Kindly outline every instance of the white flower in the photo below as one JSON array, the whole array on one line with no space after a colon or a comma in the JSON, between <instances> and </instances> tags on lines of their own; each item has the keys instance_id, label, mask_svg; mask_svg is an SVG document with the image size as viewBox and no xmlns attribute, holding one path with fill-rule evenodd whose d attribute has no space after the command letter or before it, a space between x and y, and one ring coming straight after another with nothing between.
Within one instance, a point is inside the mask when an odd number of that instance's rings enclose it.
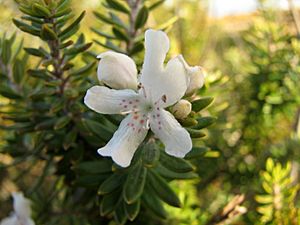
<instances>
[{"instance_id":1,"label":"white flower","mask_svg":"<svg viewBox=\"0 0 300 225\"><path fill-rule=\"evenodd\" d=\"M11 216L4 219L0 222L0 225L35 225L34 221L31 218L30 200L26 199L22 193L14 193L12 194L13 198L13 203L14 211L12 215Z\"/></svg>"},{"instance_id":2,"label":"white flower","mask_svg":"<svg viewBox=\"0 0 300 225\"><path fill-rule=\"evenodd\" d=\"M181 99L173 106L172 111L173 115L178 119L183 119L187 117L190 113L192 109L192 106L190 102L186 100L182 99Z\"/></svg>"},{"instance_id":3,"label":"white flower","mask_svg":"<svg viewBox=\"0 0 300 225\"><path fill-rule=\"evenodd\" d=\"M187 95L191 95L192 94L199 89L204 85L204 70L199 66L189 66L181 56L181 61L182 61L186 69L189 79L188 87L185 94Z\"/></svg>"},{"instance_id":4,"label":"white flower","mask_svg":"<svg viewBox=\"0 0 300 225\"><path fill-rule=\"evenodd\" d=\"M129 89L121 90L115 90L100 86L94 86L87 91L84 101L88 107L99 113L106 114L128 114L121 123L118 129L106 146L98 149L98 153L104 156L110 156L120 166L127 167L130 163L137 148L146 136L149 129L162 141L168 154L178 157L183 157L192 149L192 142L189 134L178 122L170 112L163 109L174 104L182 98L186 91L189 80L187 72L180 56L173 58L164 67L164 61L169 48L169 40L166 34L161 31L147 30L145 34L145 57L142 71L140 79L141 87L137 92Z\"/></svg>"},{"instance_id":5,"label":"white flower","mask_svg":"<svg viewBox=\"0 0 300 225\"><path fill-rule=\"evenodd\" d=\"M112 88L117 89L137 89L138 84L137 79L137 69L135 64L133 60L128 56L123 54L110 51L107 51L97 56L100 60L98 67L97 73L99 81L100 81Z\"/></svg>"}]
</instances>

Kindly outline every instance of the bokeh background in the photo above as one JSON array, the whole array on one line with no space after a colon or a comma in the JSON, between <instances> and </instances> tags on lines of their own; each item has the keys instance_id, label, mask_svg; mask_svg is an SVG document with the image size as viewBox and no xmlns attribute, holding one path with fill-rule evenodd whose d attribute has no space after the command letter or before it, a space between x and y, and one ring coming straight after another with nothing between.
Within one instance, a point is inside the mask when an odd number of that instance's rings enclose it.
<instances>
[{"instance_id":1,"label":"bokeh background","mask_svg":"<svg viewBox=\"0 0 300 225\"><path fill-rule=\"evenodd\" d=\"M300 126L299 122L300 110L300 26L300 17L298 12L299 0L244 1L238 0L166 0L164 4L153 11L147 22L147 27L156 28L166 28L171 40L171 55L182 54L190 65L201 65L206 71L205 94L215 97L214 104L208 109L207 114L218 118L215 124L207 130L206 145L212 149L205 157L197 162L200 180L175 182L173 185L184 204L183 210L169 207L170 218L165 224L183 224L190 225L213 224L274 224L278 225L299 224L300 218L299 180L300 146ZM39 165L35 165L34 169L25 171L28 165L24 162L15 167L0 170L0 218L5 217L11 209L10 192L17 189L15 182L19 182L20 177L27 176L34 180L39 173ZM41 41L18 31L12 22L12 18L21 16L16 5L12 0L0 0L0 34L10 35L17 31L17 37L24 40L25 46L39 47ZM109 29L108 25L97 23L92 11L96 10L100 12L104 10L99 0L74 1L73 7L78 13L85 8L87 14L81 25L81 30L89 41L99 40L99 36L91 31L91 27L98 28L104 31ZM7 155L0 153L0 163L5 164L11 163L13 159ZM232 214L225 219L221 217L228 207L233 207ZM95 43L91 50L98 53L106 50ZM7 100L0 97L0 104ZM24 170L24 174L19 174L20 170ZM5 145L0 137L0 144Z\"/></svg>"}]
</instances>

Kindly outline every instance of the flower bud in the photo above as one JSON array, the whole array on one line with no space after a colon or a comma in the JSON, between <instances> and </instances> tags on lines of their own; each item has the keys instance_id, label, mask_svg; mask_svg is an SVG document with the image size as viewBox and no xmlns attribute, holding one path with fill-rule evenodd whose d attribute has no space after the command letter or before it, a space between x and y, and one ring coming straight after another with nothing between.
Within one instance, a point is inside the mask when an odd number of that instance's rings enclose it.
<instances>
[{"instance_id":1,"label":"flower bud","mask_svg":"<svg viewBox=\"0 0 300 225\"><path fill-rule=\"evenodd\" d=\"M199 89L204 85L204 72L202 68L198 66L194 66L196 67L189 67L187 70L190 77L190 81L188 87L186 91L186 95L190 95L197 91Z\"/></svg>"},{"instance_id":2,"label":"flower bud","mask_svg":"<svg viewBox=\"0 0 300 225\"><path fill-rule=\"evenodd\" d=\"M182 56L180 58L186 70L187 74L189 80L187 89L185 94L187 95L191 95L196 91L201 88L204 84L204 70L199 66L194 66L192 67L188 65Z\"/></svg>"},{"instance_id":3,"label":"flower bud","mask_svg":"<svg viewBox=\"0 0 300 225\"><path fill-rule=\"evenodd\" d=\"M100 60L98 67L97 73L99 81L103 82L105 84L114 89L132 89L136 90L138 85L137 78L137 69L135 64L133 60L129 57L127 55L110 51L107 51L97 56Z\"/></svg>"},{"instance_id":4,"label":"flower bud","mask_svg":"<svg viewBox=\"0 0 300 225\"><path fill-rule=\"evenodd\" d=\"M175 118L179 119L183 119L187 117L190 114L192 107L191 103L189 101L182 99L181 99L173 106L172 111Z\"/></svg>"}]
</instances>

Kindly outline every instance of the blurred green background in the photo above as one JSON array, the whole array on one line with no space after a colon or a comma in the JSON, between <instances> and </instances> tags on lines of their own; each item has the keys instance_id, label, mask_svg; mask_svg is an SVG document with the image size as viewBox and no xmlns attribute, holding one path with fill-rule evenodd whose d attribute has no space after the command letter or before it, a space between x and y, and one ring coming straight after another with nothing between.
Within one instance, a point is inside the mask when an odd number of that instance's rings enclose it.
<instances>
[{"instance_id":1,"label":"blurred green background","mask_svg":"<svg viewBox=\"0 0 300 225\"><path fill-rule=\"evenodd\" d=\"M167 208L171 215L166 224L198 225L205 224L273 224L279 225L300 224L299 174L300 152L300 127L299 123L300 109L300 34L297 25L300 21L297 8L287 0L287 9L272 7L272 1L257 1L257 10L233 15L215 16L211 14L211 2L202 0L175 0L167 1L151 13L146 27L157 28L165 27L171 39L171 55L182 54L190 65L201 65L206 71L205 94L215 97L214 104L207 110L207 115L212 115L218 118L215 124L208 129L205 142L212 150L202 159L197 161L197 171L201 180L191 181L181 181L173 184L184 204L183 209ZM41 43L39 39L34 39L16 29L12 22L12 18L20 15L15 2L7 0L0 0L0 33L9 36L17 31L17 38L24 38L24 45L38 47ZM87 14L81 25L81 30L89 41L100 39L90 28L100 26L102 31L109 30L109 25L96 23L92 10L103 11L100 0L88 0L86 1L73 1L73 7L77 14L85 8ZM16 189L13 181L17 170L12 168L2 172L0 179L0 219L10 211L10 203L7 199L11 191ZM106 50L95 43L91 50L98 53ZM11 162L11 157L0 153L0 161ZM29 173L34 177L38 169ZM229 206L231 214L225 213ZM0 102L6 101L3 97Z\"/></svg>"}]
</instances>

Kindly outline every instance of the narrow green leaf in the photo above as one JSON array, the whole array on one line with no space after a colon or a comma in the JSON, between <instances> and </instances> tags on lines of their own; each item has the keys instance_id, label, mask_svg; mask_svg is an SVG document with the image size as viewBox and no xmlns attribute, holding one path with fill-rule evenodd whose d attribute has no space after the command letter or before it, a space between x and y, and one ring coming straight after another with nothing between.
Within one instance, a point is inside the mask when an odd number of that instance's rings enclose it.
<instances>
[{"instance_id":1,"label":"narrow green leaf","mask_svg":"<svg viewBox=\"0 0 300 225\"><path fill-rule=\"evenodd\" d=\"M77 133L76 129L73 129L65 135L63 143L63 147L65 150L69 149L69 148L75 141L77 137Z\"/></svg>"},{"instance_id":2,"label":"narrow green leaf","mask_svg":"<svg viewBox=\"0 0 300 225\"><path fill-rule=\"evenodd\" d=\"M92 27L91 30L95 33L102 37L104 37L108 39L115 39L117 38L112 35L108 34L107 34L103 32L100 30L96 29Z\"/></svg>"},{"instance_id":3,"label":"narrow green leaf","mask_svg":"<svg viewBox=\"0 0 300 225\"><path fill-rule=\"evenodd\" d=\"M16 59L13 65L13 75L14 81L18 84L22 83L21 82L25 76L25 70L23 62L19 59Z\"/></svg>"},{"instance_id":4,"label":"narrow green leaf","mask_svg":"<svg viewBox=\"0 0 300 225\"><path fill-rule=\"evenodd\" d=\"M192 138L201 138L206 136L207 135L203 132L199 130L197 130L190 128L186 128L186 129L189 133Z\"/></svg>"},{"instance_id":5,"label":"narrow green leaf","mask_svg":"<svg viewBox=\"0 0 300 225\"><path fill-rule=\"evenodd\" d=\"M125 224L125 223L127 219L126 213L124 207L124 203L122 200L117 206L114 212L114 218L118 225L122 225Z\"/></svg>"},{"instance_id":6,"label":"narrow green leaf","mask_svg":"<svg viewBox=\"0 0 300 225\"><path fill-rule=\"evenodd\" d=\"M120 2L121 1L113 0L106 0L106 2L110 8L111 8L124 13L129 14L130 12L129 8L125 5Z\"/></svg>"},{"instance_id":7,"label":"narrow green leaf","mask_svg":"<svg viewBox=\"0 0 300 225\"><path fill-rule=\"evenodd\" d=\"M32 16L25 16L27 15L20 17L25 20L30 21L33 23L36 23L41 25L45 22L43 20Z\"/></svg>"},{"instance_id":8,"label":"narrow green leaf","mask_svg":"<svg viewBox=\"0 0 300 225\"><path fill-rule=\"evenodd\" d=\"M141 202L140 199L138 200L132 204L124 204L126 214L130 221L134 221L138 214L139 214Z\"/></svg>"},{"instance_id":9,"label":"narrow green leaf","mask_svg":"<svg viewBox=\"0 0 300 225\"><path fill-rule=\"evenodd\" d=\"M136 42L131 50L130 49L129 55L133 55L137 54L142 51L144 50L144 44L141 42L137 42L137 44Z\"/></svg>"},{"instance_id":10,"label":"narrow green leaf","mask_svg":"<svg viewBox=\"0 0 300 225\"><path fill-rule=\"evenodd\" d=\"M37 29L23 22L16 19L13 19L13 23L21 30L27 33L29 33L35 36L40 36L40 30Z\"/></svg>"},{"instance_id":11,"label":"narrow green leaf","mask_svg":"<svg viewBox=\"0 0 300 225\"><path fill-rule=\"evenodd\" d=\"M105 141L106 141L110 140L112 136L114 131L111 130L107 127L102 124L90 119L85 119L85 117L82 121L83 125L87 127L94 135L100 138Z\"/></svg>"},{"instance_id":12,"label":"narrow green leaf","mask_svg":"<svg viewBox=\"0 0 300 225\"><path fill-rule=\"evenodd\" d=\"M125 53L123 50L116 46L111 42L107 40L105 44L101 42L98 42L100 41L94 39L93 41L97 43L99 45L108 49L110 49L120 53Z\"/></svg>"},{"instance_id":13,"label":"narrow green leaf","mask_svg":"<svg viewBox=\"0 0 300 225\"><path fill-rule=\"evenodd\" d=\"M54 125L57 120L56 118L51 118L53 119L44 120L44 121L37 124L34 128L36 130L41 130L52 129Z\"/></svg>"},{"instance_id":14,"label":"narrow green leaf","mask_svg":"<svg viewBox=\"0 0 300 225\"><path fill-rule=\"evenodd\" d=\"M112 171L112 163L110 160L102 159L101 160L93 161L86 161L75 165L74 168L75 171L82 172L83 174L87 173L92 174L97 174L108 173Z\"/></svg>"},{"instance_id":15,"label":"narrow green leaf","mask_svg":"<svg viewBox=\"0 0 300 225\"><path fill-rule=\"evenodd\" d=\"M149 181L151 186L155 192L163 201L172 206L180 208L181 206L180 200L179 199L176 194L170 187L168 184L162 177L152 170L149 170Z\"/></svg>"},{"instance_id":16,"label":"narrow green leaf","mask_svg":"<svg viewBox=\"0 0 300 225\"><path fill-rule=\"evenodd\" d=\"M139 162L138 164L131 168L131 169L127 177L126 182L124 188L124 196L123 196L126 203L131 204L139 199L143 192L144 187L146 179L147 173L147 169L143 167L142 163Z\"/></svg>"},{"instance_id":17,"label":"narrow green leaf","mask_svg":"<svg viewBox=\"0 0 300 225\"><path fill-rule=\"evenodd\" d=\"M32 8L33 12L39 15L40 16L48 18L52 15L51 14L50 10L43 6L37 3L34 3L32 6Z\"/></svg>"},{"instance_id":18,"label":"narrow green leaf","mask_svg":"<svg viewBox=\"0 0 300 225\"><path fill-rule=\"evenodd\" d=\"M60 117L55 124L54 129L54 130L58 130L63 128L67 125L68 125L71 120L71 117L67 116L62 116L64 117Z\"/></svg>"},{"instance_id":19,"label":"narrow green leaf","mask_svg":"<svg viewBox=\"0 0 300 225\"><path fill-rule=\"evenodd\" d=\"M167 214L163 206L161 201L157 197L151 188L146 185L145 188L145 190L142 196L142 202L146 207L148 209L154 213L157 216L163 219L167 219Z\"/></svg>"},{"instance_id":20,"label":"narrow green leaf","mask_svg":"<svg viewBox=\"0 0 300 225\"><path fill-rule=\"evenodd\" d=\"M11 45L9 40L4 40L2 44L1 55L2 60L5 65L7 65L9 62L11 58L12 51L11 50Z\"/></svg>"},{"instance_id":21,"label":"narrow green leaf","mask_svg":"<svg viewBox=\"0 0 300 225\"><path fill-rule=\"evenodd\" d=\"M55 18L57 18L62 16L66 16L72 12L72 9L70 8L64 8L66 9L59 10L52 16Z\"/></svg>"},{"instance_id":22,"label":"narrow green leaf","mask_svg":"<svg viewBox=\"0 0 300 225\"><path fill-rule=\"evenodd\" d=\"M60 33L59 32L59 37L65 36L68 33L72 32L72 30L76 30L78 28L76 28L79 24L85 15L86 11L83 11L77 19L66 28Z\"/></svg>"},{"instance_id":23,"label":"narrow green leaf","mask_svg":"<svg viewBox=\"0 0 300 225\"><path fill-rule=\"evenodd\" d=\"M185 160L180 158L175 158L177 157L170 156L163 152L161 152L160 156L160 160L161 164L165 166L167 168L173 171L180 172L189 172L194 171L192 164Z\"/></svg>"},{"instance_id":24,"label":"narrow green leaf","mask_svg":"<svg viewBox=\"0 0 300 225\"><path fill-rule=\"evenodd\" d=\"M48 56L44 54L46 53L40 49L32 48L24 48L24 49L28 54L39 57L46 57Z\"/></svg>"},{"instance_id":25,"label":"narrow green leaf","mask_svg":"<svg viewBox=\"0 0 300 225\"><path fill-rule=\"evenodd\" d=\"M193 118L188 117L184 119L179 122L185 127L190 127L194 126L198 124L198 121L197 120Z\"/></svg>"},{"instance_id":26,"label":"narrow green leaf","mask_svg":"<svg viewBox=\"0 0 300 225\"><path fill-rule=\"evenodd\" d=\"M152 167L156 166L157 162L158 163L160 155L160 150L155 141L152 141L146 144L145 145L142 150L142 158L144 166L151 168Z\"/></svg>"},{"instance_id":27,"label":"narrow green leaf","mask_svg":"<svg viewBox=\"0 0 300 225\"><path fill-rule=\"evenodd\" d=\"M57 38L57 36L55 32L50 28L48 24L43 24L42 27L41 33L41 37L42 39L47 41L50 40L56 40Z\"/></svg>"},{"instance_id":28,"label":"narrow green leaf","mask_svg":"<svg viewBox=\"0 0 300 225\"><path fill-rule=\"evenodd\" d=\"M115 173L112 175L101 184L98 190L98 194L100 195L104 195L112 192L122 185L124 180L124 176L123 174Z\"/></svg>"},{"instance_id":29,"label":"narrow green leaf","mask_svg":"<svg viewBox=\"0 0 300 225\"><path fill-rule=\"evenodd\" d=\"M40 70L38 69L36 70L30 69L27 71L30 76L43 79L45 80L52 79L53 77L47 73L48 72L44 69Z\"/></svg>"},{"instance_id":30,"label":"narrow green leaf","mask_svg":"<svg viewBox=\"0 0 300 225\"><path fill-rule=\"evenodd\" d=\"M70 40L66 42L61 44L59 47L61 49L67 48L68 47L74 43L72 40Z\"/></svg>"},{"instance_id":31,"label":"narrow green leaf","mask_svg":"<svg viewBox=\"0 0 300 225\"><path fill-rule=\"evenodd\" d=\"M192 110L196 112L198 112L203 109L207 107L213 102L214 98L212 97L205 97L203 98L202 98L192 102Z\"/></svg>"},{"instance_id":32,"label":"narrow green leaf","mask_svg":"<svg viewBox=\"0 0 300 225\"><path fill-rule=\"evenodd\" d=\"M209 148L205 147L193 147L191 151L185 156L185 159L192 159L200 157L204 155L205 153L209 151Z\"/></svg>"},{"instance_id":33,"label":"narrow green leaf","mask_svg":"<svg viewBox=\"0 0 300 225\"><path fill-rule=\"evenodd\" d=\"M143 6L139 11L136 18L135 25L135 29L138 29L144 26L148 18L149 12L146 6Z\"/></svg>"},{"instance_id":34,"label":"narrow green leaf","mask_svg":"<svg viewBox=\"0 0 300 225\"><path fill-rule=\"evenodd\" d=\"M77 54L81 52L83 52L90 48L92 44L92 42L84 44L82 44L78 45L66 50L65 53L65 55L73 55Z\"/></svg>"},{"instance_id":35,"label":"narrow green leaf","mask_svg":"<svg viewBox=\"0 0 300 225\"><path fill-rule=\"evenodd\" d=\"M104 196L100 204L100 214L101 216L105 216L109 214L114 211L115 208L119 199L120 192L118 191L114 191L116 192L113 192Z\"/></svg>"},{"instance_id":36,"label":"narrow green leaf","mask_svg":"<svg viewBox=\"0 0 300 225\"><path fill-rule=\"evenodd\" d=\"M0 95L1 95L7 98L14 99L19 99L23 97L17 92L9 86L4 84L0 84Z\"/></svg>"},{"instance_id":37,"label":"narrow green leaf","mask_svg":"<svg viewBox=\"0 0 300 225\"><path fill-rule=\"evenodd\" d=\"M151 11L155 9L163 3L166 1L164 0L160 0L156 2L155 2L148 7L149 9L149 11Z\"/></svg>"},{"instance_id":38,"label":"narrow green leaf","mask_svg":"<svg viewBox=\"0 0 300 225\"><path fill-rule=\"evenodd\" d=\"M196 173L192 172L181 173L172 171L163 166L164 165L159 164L155 169L156 172L163 177L164 177L168 179L191 179L198 178L198 175Z\"/></svg>"},{"instance_id":39,"label":"narrow green leaf","mask_svg":"<svg viewBox=\"0 0 300 225\"><path fill-rule=\"evenodd\" d=\"M199 129L205 128L212 125L213 124L214 124L217 119L216 117L202 117L198 119L197 118L198 124L192 128Z\"/></svg>"},{"instance_id":40,"label":"narrow green leaf","mask_svg":"<svg viewBox=\"0 0 300 225\"><path fill-rule=\"evenodd\" d=\"M70 76L81 75L89 72L89 70L90 72L93 67L94 69L94 67L96 63L97 62L92 62L90 63L89 63L83 67L78 70L74 71L73 70L70 74Z\"/></svg>"},{"instance_id":41,"label":"narrow green leaf","mask_svg":"<svg viewBox=\"0 0 300 225\"><path fill-rule=\"evenodd\" d=\"M74 183L74 185L79 186L90 188L94 188L93 189L97 187L106 179L108 175L106 174L98 174L96 175L84 175L77 177Z\"/></svg>"},{"instance_id":42,"label":"narrow green leaf","mask_svg":"<svg viewBox=\"0 0 300 225\"><path fill-rule=\"evenodd\" d=\"M117 39L122 40L128 42L129 42L129 38L128 35L121 30L115 27L113 27L112 30L113 33Z\"/></svg>"}]
</instances>

